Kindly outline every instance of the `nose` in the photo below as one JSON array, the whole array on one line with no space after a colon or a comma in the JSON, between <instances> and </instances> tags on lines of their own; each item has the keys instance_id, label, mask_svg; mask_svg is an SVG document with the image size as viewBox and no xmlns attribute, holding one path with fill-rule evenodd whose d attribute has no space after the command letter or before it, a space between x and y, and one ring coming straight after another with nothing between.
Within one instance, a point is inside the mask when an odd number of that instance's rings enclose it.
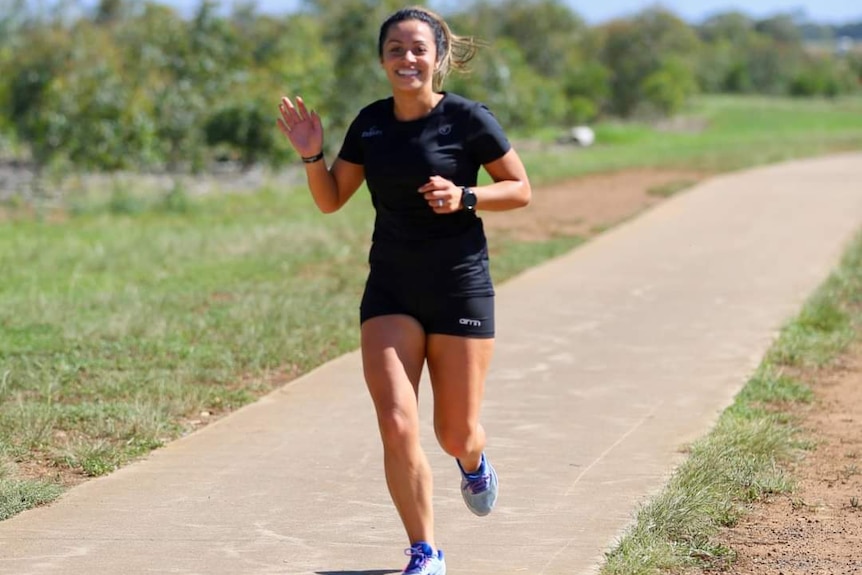
<instances>
[{"instance_id":1,"label":"nose","mask_svg":"<svg viewBox=\"0 0 862 575\"><path fill-rule=\"evenodd\" d=\"M416 62L416 57L412 50L407 50L405 53L405 57L408 61L412 62Z\"/></svg>"}]
</instances>

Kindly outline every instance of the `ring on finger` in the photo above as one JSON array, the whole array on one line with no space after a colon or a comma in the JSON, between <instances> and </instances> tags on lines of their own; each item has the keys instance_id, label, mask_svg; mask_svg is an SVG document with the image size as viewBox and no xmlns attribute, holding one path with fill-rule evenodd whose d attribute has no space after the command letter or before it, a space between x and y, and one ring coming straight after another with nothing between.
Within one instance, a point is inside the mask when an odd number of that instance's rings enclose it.
<instances>
[{"instance_id":1,"label":"ring on finger","mask_svg":"<svg viewBox=\"0 0 862 575\"><path fill-rule=\"evenodd\" d=\"M443 207L444 203L444 200L440 199L437 202L437 206L439 207Z\"/></svg>"}]
</instances>

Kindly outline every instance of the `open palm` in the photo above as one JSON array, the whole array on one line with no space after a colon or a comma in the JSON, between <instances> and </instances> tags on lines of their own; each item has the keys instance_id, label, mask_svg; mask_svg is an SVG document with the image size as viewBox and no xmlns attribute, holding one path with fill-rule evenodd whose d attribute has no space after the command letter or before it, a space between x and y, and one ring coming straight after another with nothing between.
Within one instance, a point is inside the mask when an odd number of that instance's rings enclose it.
<instances>
[{"instance_id":1,"label":"open palm","mask_svg":"<svg viewBox=\"0 0 862 575\"><path fill-rule=\"evenodd\" d=\"M323 131L320 118L315 111L309 113L301 97L296 97L296 107L288 97L283 97L279 108L281 116L278 120L279 129L289 140L296 151L303 157L314 156L322 151L323 143Z\"/></svg>"}]
</instances>

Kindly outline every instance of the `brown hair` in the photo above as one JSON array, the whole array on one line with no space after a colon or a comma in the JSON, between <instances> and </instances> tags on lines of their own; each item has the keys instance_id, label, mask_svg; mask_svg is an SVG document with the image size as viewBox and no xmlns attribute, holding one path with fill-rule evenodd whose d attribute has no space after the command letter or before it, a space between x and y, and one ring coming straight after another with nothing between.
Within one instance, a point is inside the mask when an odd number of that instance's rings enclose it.
<instances>
[{"instance_id":1,"label":"brown hair","mask_svg":"<svg viewBox=\"0 0 862 575\"><path fill-rule=\"evenodd\" d=\"M383 46L390 27L395 24L405 21L414 20L426 23L431 29L435 38L437 57L437 65L433 78L433 88L438 91L442 86L445 79L452 70L463 72L467 70L467 64L476 54L480 44L473 38L454 35L445 20L437 14L421 6L413 6L399 10L388 17L381 26L378 43L378 53L381 60L383 56Z\"/></svg>"}]
</instances>

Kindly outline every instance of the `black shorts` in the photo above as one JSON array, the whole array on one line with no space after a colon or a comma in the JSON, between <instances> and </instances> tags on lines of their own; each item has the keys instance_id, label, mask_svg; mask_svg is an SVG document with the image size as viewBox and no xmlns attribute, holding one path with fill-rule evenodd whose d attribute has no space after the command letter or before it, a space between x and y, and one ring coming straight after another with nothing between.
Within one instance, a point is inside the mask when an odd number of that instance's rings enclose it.
<instances>
[{"instance_id":1,"label":"black shorts","mask_svg":"<svg viewBox=\"0 0 862 575\"><path fill-rule=\"evenodd\" d=\"M366 287L360 308L360 321L364 322L369 319L380 316L396 314L409 316L417 320L423 328L426 334L441 334L475 338L495 338L494 315L494 296L453 297L444 295L411 293L400 290L396 293L386 287L370 283Z\"/></svg>"},{"instance_id":2,"label":"black shorts","mask_svg":"<svg viewBox=\"0 0 862 575\"><path fill-rule=\"evenodd\" d=\"M493 338L495 334L494 311L494 290L490 275L487 248L483 234L464 237L434 242L429 246L403 245L373 245L369 260L371 268L360 307L360 322L374 317L396 314L413 317L421 324L427 334L441 334L475 338Z\"/></svg>"}]
</instances>

